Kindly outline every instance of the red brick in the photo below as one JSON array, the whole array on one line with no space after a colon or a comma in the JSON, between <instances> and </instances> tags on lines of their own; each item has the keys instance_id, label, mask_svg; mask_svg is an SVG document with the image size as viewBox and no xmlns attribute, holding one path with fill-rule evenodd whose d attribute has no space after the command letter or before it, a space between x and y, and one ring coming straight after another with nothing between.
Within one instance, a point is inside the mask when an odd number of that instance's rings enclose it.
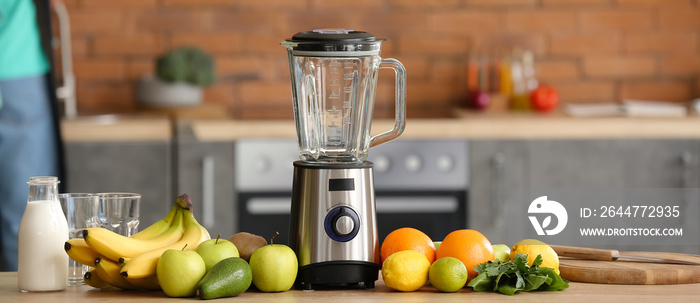
<instances>
[{"instance_id":1,"label":"red brick","mask_svg":"<svg viewBox=\"0 0 700 303\"><path fill-rule=\"evenodd\" d=\"M203 102L210 104L220 104L226 107L232 107L235 99L234 94L234 87L229 83L222 82L218 82L211 86L204 89Z\"/></svg>"},{"instance_id":2,"label":"red brick","mask_svg":"<svg viewBox=\"0 0 700 303\"><path fill-rule=\"evenodd\" d=\"M256 79L257 81L266 80L271 80L276 72L286 75L286 80L289 80L289 71L286 57L281 57L274 61L273 60L257 57L245 57L241 56L227 57L220 56L215 58L216 71L219 78L230 78L242 80L249 80ZM275 66L274 62L281 62Z\"/></svg>"},{"instance_id":3,"label":"red brick","mask_svg":"<svg viewBox=\"0 0 700 303\"><path fill-rule=\"evenodd\" d=\"M533 6L537 5L538 0L467 0L465 2L468 6L491 7L514 7Z\"/></svg>"},{"instance_id":4,"label":"red brick","mask_svg":"<svg viewBox=\"0 0 700 303\"><path fill-rule=\"evenodd\" d=\"M618 6L625 7L633 7L637 8L642 7L648 7L663 8L663 9L671 7L693 7L694 5L693 0L617 0ZM550 0L555 1L557 0Z\"/></svg>"},{"instance_id":5,"label":"red brick","mask_svg":"<svg viewBox=\"0 0 700 303\"><path fill-rule=\"evenodd\" d=\"M125 79L126 72L125 71L125 63L120 59L84 59L74 61L74 71L77 79L79 80L83 79L90 80L121 80Z\"/></svg>"},{"instance_id":6,"label":"red brick","mask_svg":"<svg viewBox=\"0 0 700 303\"><path fill-rule=\"evenodd\" d=\"M492 34L480 35L470 35L469 37L473 39L473 47L480 50L502 50L523 49L533 51L534 54L539 55L544 55L548 53L547 41L549 38L547 34L532 32L521 32L523 33L509 34L500 36L496 36Z\"/></svg>"},{"instance_id":7,"label":"red brick","mask_svg":"<svg viewBox=\"0 0 700 303\"><path fill-rule=\"evenodd\" d=\"M430 64L425 56L401 56L401 62L405 67L408 79L426 79L427 77Z\"/></svg>"},{"instance_id":8,"label":"red brick","mask_svg":"<svg viewBox=\"0 0 700 303\"><path fill-rule=\"evenodd\" d=\"M542 0L542 5L546 7L578 7L576 8L583 7L599 7L610 6L613 4L612 0Z\"/></svg>"},{"instance_id":9,"label":"red brick","mask_svg":"<svg viewBox=\"0 0 700 303\"><path fill-rule=\"evenodd\" d=\"M362 30L367 31L376 35L384 37L390 33L410 33L417 34L421 32L426 32L426 28L427 20L425 12L421 12L405 11L407 12L397 13L371 12L360 18L362 23Z\"/></svg>"},{"instance_id":10,"label":"red brick","mask_svg":"<svg viewBox=\"0 0 700 303\"><path fill-rule=\"evenodd\" d=\"M119 8L126 8L130 9L139 8L154 8L158 6L157 0L86 0L82 1L82 5L86 7L98 8L103 9L110 8L108 9Z\"/></svg>"},{"instance_id":11,"label":"red brick","mask_svg":"<svg viewBox=\"0 0 700 303\"><path fill-rule=\"evenodd\" d=\"M238 96L237 103L243 107L250 106L254 107L277 106L282 106L291 105L292 94L290 81L282 82L283 81L269 82L257 81L259 82L243 82L238 85Z\"/></svg>"},{"instance_id":12,"label":"red brick","mask_svg":"<svg viewBox=\"0 0 700 303\"><path fill-rule=\"evenodd\" d=\"M689 76L698 75L700 72L700 57L696 54L690 54L688 55L682 55L664 56L661 61L661 74L668 76Z\"/></svg>"},{"instance_id":13,"label":"red brick","mask_svg":"<svg viewBox=\"0 0 700 303\"><path fill-rule=\"evenodd\" d=\"M213 11L209 21L212 29L224 31L229 31L260 32L279 32L283 33L288 31L286 19L287 15L278 12L262 11L238 11L219 10Z\"/></svg>"},{"instance_id":14,"label":"red brick","mask_svg":"<svg viewBox=\"0 0 700 303\"><path fill-rule=\"evenodd\" d=\"M700 9L679 9L677 10L661 10L659 13L659 20L660 28L665 29L685 29L692 30L696 31L700 26Z\"/></svg>"},{"instance_id":15,"label":"red brick","mask_svg":"<svg viewBox=\"0 0 700 303\"><path fill-rule=\"evenodd\" d=\"M94 54L98 56L152 56L162 54L165 50L165 41L163 37L157 35L137 34L135 35L101 35L94 37Z\"/></svg>"},{"instance_id":16,"label":"red brick","mask_svg":"<svg viewBox=\"0 0 700 303\"><path fill-rule=\"evenodd\" d=\"M126 82L114 83L90 83L86 81L82 82L77 83L76 99L77 97L78 114L85 114L126 113L135 111L136 103L133 92L133 86Z\"/></svg>"},{"instance_id":17,"label":"red brick","mask_svg":"<svg viewBox=\"0 0 700 303\"><path fill-rule=\"evenodd\" d=\"M591 77L646 77L654 75L657 69L657 62L653 57L649 56L590 56L584 58L583 65L584 75Z\"/></svg>"},{"instance_id":18,"label":"red brick","mask_svg":"<svg viewBox=\"0 0 700 303\"><path fill-rule=\"evenodd\" d=\"M265 54L275 56L285 56L287 50L279 43L292 36L291 33L287 35L276 33L247 33L242 35L241 46L245 53L252 55L260 55Z\"/></svg>"},{"instance_id":19,"label":"red brick","mask_svg":"<svg viewBox=\"0 0 700 303\"><path fill-rule=\"evenodd\" d=\"M426 29L435 33L445 33L463 35L472 33L479 34L489 34L498 33L503 27L502 14L496 12L486 11L481 11L477 12L471 11L448 11L444 12L440 11L428 16Z\"/></svg>"},{"instance_id":20,"label":"red brick","mask_svg":"<svg viewBox=\"0 0 700 303\"><path fill-rule=\"evenodd\" d=\"M434 0L430 1L420 0L390 0L389 2L392 7L398 8L406 10L414 10L423 11L427 9L443 9L456 8L459 4L460 0Z\"/></svg>"},{"instance_id":21,"label":"red brick","mask_svg":"<svg viewBox=\"0 0 700 303\"><path fill-rule=\"evenodd\" d=\"M70 17L71 33L78 36L82 34L92 34L115 33L121 32L123 29L124 23L122 13L118 11L108 11L92 9L90 10L70 10L69 13Z\"/></svg>"},{"instance_id":22,"label":"red brick","mask_svg":"<svg viewBox=\"0 0 700 303\"><path fill-rule=\"evenodd\" d=\"M654 20L654 13L650 10L608 10L600 11L597 10L593 11L582 11L580 14L581 22L582 26L585 31L594 30L602 30L606 31L611 30L638 31L649 30L653 28Z\"/></svg>"},{"instance_id":23,"label":"red brick","mask_svg":"<svg viewBox=\"0 0 700 303\"><path fill-rule=\"evenodd\" d=\"M673 32L632 33L626 35L625 48L627 52L647 52L670 53L693 53L697 51L698 47L697 34L690 32L679 32L675 31Z\"/></svg>"},{"instance_id":24,"label":"red brick","mask_svg":"<svg viewBox=\"0 0 700 303\"><path fill-rule=\"evenodd\" d=\"M685 102L690 101L692 87L689 81L672 81L666 80L664 81L646 81L624 82L621 83L619 99L650 100L653 101L662 101Z\"/></svg>"},{"instance_id":25,"label":"red brick","mask_svg":"<svg viewBox=\"0 0 700 303\"><path fill-rule=\"evenodd\" d=\"M289 38L297 32L307 30L327 28L342 28L358 30L366 30L358 17L338 11L337 12L333 11L325 12L321 14L313 11L306 11L283 16L286 21L285 27L289 29L288 34L285 38Z\"/></svg>"},{"instance_id":26,"label":"red brick","mask_svg":"<svg viewBox=\"0 0 700 303\"><path fill-rule=\"evenodd\" d=\"M126 66L126 70L127 78L132 81L135 81L142 77L147 76L155 76L155 57L151 58L144 58L132 59L127 62Z\"/></svg>"},{"instance_id":27,"label":"red brick","mask_svg":"<svg viewBox=\"0 0 700 303\"><path fill-rule=\"evenodd\" d=\"M614 82L597 81L593 82L587 81L582 81L580 82L554 82L550 83L558 90L562 103L576 103L599 102L611 102L618 101L615 94L616 90Z\"/></svg>"},{"instance_id":28,"label":"red brick","mask_svg":"<svg viewBox=\"0 0 700 303\"><path fill-rule=\"evenodd\" d=\"M355 0L351 2L344 0L310 0L310 8L325 10L342 10L349 14L356 13L365 12L369 10L376 10L385 8L385 4L384 1L370 0Z\"/></svg>"},{"instance_id":29,"label":"red brick","mask_svg":"<svg viewBox=\"0 0 700 303\"><path fill-rule=\"evenodd\" d=\"M126 25L122 30L128 32L141 33L145 31L158 31L175 32L182 31L205 30L210 28L212 23L210 14L204 11L198 10L160 10L156 11L151 11L133 12L127 15Z\"/></svg>"},{"instance_id":30,"label":"red brick","mask_svg":"<svg viewBox=\"0 0 700 303\"><path fill-rule=\"evenodd\" d=\"M84 37L76 37L78 38L72 37L71 40L71 50L73 57L84 57L90 54L90 44L89 39L88 39Z\"/></svg>"},{"instance_id":31,"label":"red brick","mask_svg":"<svg viewBox=\"0 0 700 303\"><path fill-rule=\"evenodd\" d=\"M400 36L398 40L398 49L401 55L429 55L442 56L446 55L455 56L463 56L467 54L469 49L469 40L463 37L446 35L434 35L432 36Z\"/></svg>"},{"instance_id":32,"label":"red brick","mask_svg":"<svg viewBox=\"0 0 700 303\"><path fill-rule=\"evenodd\" d=\"M231 7L237 5L236 1L228 0L161 0L162 5L166 7Z\"/></svg>"},{"instance_id":33,"label":"red brick","mask_svg":"<svg viewBox=\"0 0 700 303\"><path fill-rule=\"evenodd\" d=\"M536 76L540 81L541 83L554 82L559 82L567 80L569 81L574 80L579 80L581 73L579 65L577 61L571 60L566 61L562 60L556 61L536 61L535 64Z\"/></svg>"},{"instance_id":34,"label":"red brick","mask_svg":"<svg viewBox=\"0 0 700 303\"><path fill-rule=\"evenodd\" d=\"M622 48L622 39L620 34L616 33L584 33L570 34L552 35L550 42L550 53L556 55L581 55L590 54L613 53L619 52Z\"/></svg>"},{"instance_id":35,"label":"red brick","mask_svg":"<svg viewBox=\"0 0 700 303\"><path fill-rule=\"evenodd\" d=\"M289 1L291 0L258 0L254 1L248 0L233 0L239 8L244 10L249 9L269 10L271 8L278 10L306 10L309 6L306 0L298 1L300 0Z\"/></svg>"},{"instance_id":36,"label":"red brick","mask_svg":"<svg viewBox=\"0 0 700 303\"><path fill-rule=\"evenodd\" d=\"M568 31L575 29L576 25L576 20L574 12L562 10L520 10L516 11L510 11L505 14L505 21L509 32L520 32L543 31L549 32Z\"/></svg>"},{"instance_id":37,"label":"red brick","mask_svg":"<svg viewBox=\"0 0 700 303\"><path fill-rule=\"evenodd\" d=\"M173 47L184 46L196 46L202 49L206 52L214 54L223 53L241 53L244 48L244 41L241 34L236 32L177 32L172 35L171 42Z\"/></svg>"},{"instance_id":38,"label":"red brick","mask_svg":"<svg viewBox=\"0 0 700 303\"><path fill-rule=\"evenodd\" d=\"M455 86L466 86L467 70L467 63L463 60L450 60L446 58L432 60L428 65L429 77L430 81L448 83Z\"/></svg>"}]
</instances>

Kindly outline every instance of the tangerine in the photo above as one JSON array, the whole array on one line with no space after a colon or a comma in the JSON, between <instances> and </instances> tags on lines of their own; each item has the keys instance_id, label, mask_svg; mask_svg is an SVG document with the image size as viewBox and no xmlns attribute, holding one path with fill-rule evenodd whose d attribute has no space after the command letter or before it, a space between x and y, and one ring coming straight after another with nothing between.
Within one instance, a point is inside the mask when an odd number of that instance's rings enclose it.
<instances>
[{"instance_id":1,"label":"tangerine","mask_svg":"<svg viewBox=\"0 0 700 303\"><path fill-rule=\"evenodd\" d=\"M494 259L494 254L492 246L489 240L482 234L476 230L468 229L460 229L452 232L446 236L437 252L437 259L444 257L454 257L460 260L466 266L469 276L469 280L477 274L474 267L481 263L484 263Z\"/></svg>"},{"instance_id":2,"label":"tangerine","mask_svg":"<svg viewBox=\"0 0 700 303\"><path fill-rule=\"evenodd\" d=\"M381 262L383 263L391 254L401 251L408 250L413 250L421 253L426 256L431 265L436 260L436 251L434 243L429 236L417 229L408 227L404 227L393 231L385 238L381 246L380 251Z\"/></svg>"}]
</instances>

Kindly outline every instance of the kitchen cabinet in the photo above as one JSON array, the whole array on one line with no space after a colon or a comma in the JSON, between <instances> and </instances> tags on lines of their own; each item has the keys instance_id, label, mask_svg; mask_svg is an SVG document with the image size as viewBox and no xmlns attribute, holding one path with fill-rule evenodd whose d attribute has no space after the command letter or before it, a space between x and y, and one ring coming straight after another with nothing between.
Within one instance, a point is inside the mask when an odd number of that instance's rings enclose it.
<instances>
[{"instance_id":1,"label":"kitchen cabinet","mask_svg":"<svg viewBox=\"0 0 700 303\"><path fill-rule=\"evenodd\" d=\"M131 192L141 194L139 228L142 229L163 218L173 204L171 169L172 165L172 146L170 140L151 140L147 141L68 141L64 143L64 154L66 166L65 192Z\"/></svg>"},{"instance_id":2,"label":"kitchen cabinet","mask_svg":"<svg viewBox=\"0 0 700 303\"><path fill-rule=\"evenodd\" d=\"M470 170L471 174L469 227L483 231L495 244L524 238L527 233L521 228L530 226L526 214L513 214L513 195L529 196L539 190L556 189L560 190L573 189L595 190L616 189L675 189L683 195L680 216L675 224L682 226L686 233L695 234L700 228L696 218L700 210L697 189L700 184L698 157L700 144L697 140L669 139L588 139L578 140L474 140L471 145ZM657 245L631 245L639 242L629 237L601 237L597 245L617 245L621 249L666 251L700 253L699 245L662 245L671 238L659 238ZM678 200L657 199L658 205L677 204ZM601 201L591 201L591 205L577 205L569 210L584 207L598 207ZM634 227L634 220L626 220L623 227ZM700 243L700 239L693 238L689 242Z\"/></svg>"},{"instance_id":3,"label":"kitchen cabinet","mask_svg":"<svg viewBox=\"0 0 700 303\"><path fill-rule=\"evenodd\" d=\"M513 189L526 190L528 155L528 145L526 141L516 140L472 140L469 146L469 179L468 218L467 223L469 227L480 231L493 243L508 243L508 231L504 211L507 206L505 202L511 199L507 196L514 193Z\"/></svg>"},{"instance_id":4,"label":"kitchen cabinet","mask_svg":"<svg viewBox=\"0 0 700 303\"><path fill-rule=\"evenodd\" d=\"M179 194L185 193L192 199L195 218L209 231L212 238L221 233L226 239L236 231L235 223L237 218L235 208L233 178L234 145L233 141L201 141L196 138L188 123L177 123L176 158L175 164L176 178L176 188Z\"/></svg>"}]
</instances>

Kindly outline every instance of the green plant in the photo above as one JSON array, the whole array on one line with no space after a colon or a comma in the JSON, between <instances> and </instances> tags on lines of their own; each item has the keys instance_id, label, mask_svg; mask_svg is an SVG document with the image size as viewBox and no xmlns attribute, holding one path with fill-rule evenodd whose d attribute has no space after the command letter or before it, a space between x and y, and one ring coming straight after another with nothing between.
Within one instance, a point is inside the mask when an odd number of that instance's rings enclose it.
<instances>
[{"instance_id":1,"label":"green plant","mask_svg":"<svg viewBox=\"0 0 700 303\"><path fill-rule=\"evenodd\" d=\"M214 63L212 57L198 48L194 47L183 47L171 50L158 58L156 64L156 73L157 77L166 82L185 82L200 86L207 86L212 84L215 80Z\"/></svg>"}]
</instances>

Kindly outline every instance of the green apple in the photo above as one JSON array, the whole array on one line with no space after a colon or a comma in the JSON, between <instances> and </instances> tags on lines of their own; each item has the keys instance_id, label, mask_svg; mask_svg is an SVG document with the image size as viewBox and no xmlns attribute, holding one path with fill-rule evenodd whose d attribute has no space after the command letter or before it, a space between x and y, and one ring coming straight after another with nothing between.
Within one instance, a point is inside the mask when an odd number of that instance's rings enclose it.
<instances>
[{"instance_id":1,"label":"green apple","mask_svg":"<svg viewBox=\"0 0 700 303\"><path fill-rule=\"evenodd\" d=\"M271 244L256 249L251 256L249 261L252 273L253 283L261 292L282 292L291 289L296 279L298 268L298 263L296 255L292 249L285 245L273 244L274 236L270 242Z\"/></svg>"},{"instance_id":2,"label":"green apple","mask_svg":"<svg viewBox=\"0 0 700 303\"><path fill-rule=\"evenodd\" d=\"M205 263L207 273L217 263L222 260L232 257L239 257L239 253L237 247L231 242L225 239L220 239L221 235L220 233L216 239L207 240L203 242L198 245L195 251L201 256Z\"/></svg>"},{"instance_id":3,"label":"green apple","mask_svg":"<svg viewBox=\"0 0 700 303\"><path fill-rule=\"evenodd\" d=\"M159 284L167 296L172 297L191 297L195 295L196 289L199 282L206 273L206 266L204 261L200 255L194 250L181 250L169 249L162 254L157 264L156 272Z\"/></svg>"},{"instance_id":4,"label":"green apple","mask_svg":"<svg viewBox=\"0 0 700 303\"><path fill-rule=\"evenodd\" d=\"M436 253L442 243L442 241L435 241L433 242L435 247Z\"/></svg>"},{"instance_id":5,"label":"green apple","mask_svg":"<svg viewBox=\"0 0 700 303\"><path fill-rule=\"evenodd\" d=\"M492 245L492 246L494 253L495 260L498 260L502 262L508 260L510 257L510 247L504 244L494 244L496 245Z\"/></svg>"}]
</instances>

